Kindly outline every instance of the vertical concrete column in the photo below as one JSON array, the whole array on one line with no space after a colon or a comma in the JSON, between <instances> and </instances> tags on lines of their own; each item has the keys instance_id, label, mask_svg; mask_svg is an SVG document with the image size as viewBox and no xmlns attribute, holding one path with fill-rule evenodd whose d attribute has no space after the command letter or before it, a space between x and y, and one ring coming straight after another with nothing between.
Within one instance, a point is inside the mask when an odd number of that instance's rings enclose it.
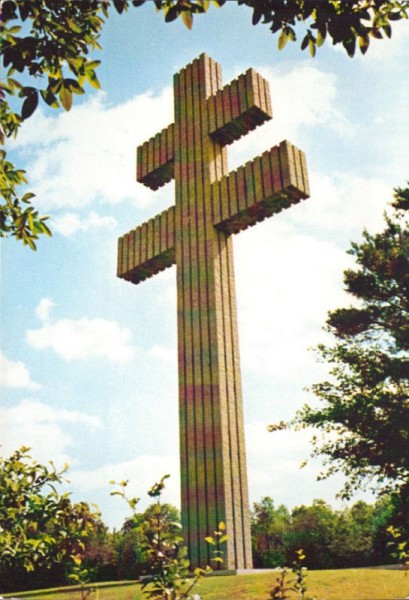
<instances>
[{"instance_id":1,"label":"vertical concrete column","mask_svg":"<svg viewBox=\"0 0 409 600\"><path fill-rule=\"evenodd\" d=\"M204 54L174 77L175 103L175 134L174 159L176 194L176 229L175 252L177 268L177 282L181 471L183 527L185 531L192 567L210 562L209 548L204 538L216 529L220 521L225 521L229 537L222 567L228 569L251 568L250 528L243 423L243 416L231 236L214 228L211 198L211 183L227 173L226 149L209 136L208 98L221 88L220 66Z\"/></svg>"}]
</instances>

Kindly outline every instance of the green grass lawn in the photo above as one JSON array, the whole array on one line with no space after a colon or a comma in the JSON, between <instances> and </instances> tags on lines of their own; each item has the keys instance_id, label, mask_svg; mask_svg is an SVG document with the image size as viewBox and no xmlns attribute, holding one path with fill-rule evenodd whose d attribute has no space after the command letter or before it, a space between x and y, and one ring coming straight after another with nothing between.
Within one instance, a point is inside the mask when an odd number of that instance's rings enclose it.
<instances>
[{"instance_id":1,"label":"green grass lawn","mask_svg":"<svg viewBox=\"0 0 409 600\"><path fill-rule=\"evenodd\" d=\"M409 596L409 576L400 571L377 569L348 569L344 570L312 571L308 573L308 591L310 595L315 595L320 600L392 600L405 598ZM275 574L271 572L234 576L206 577L193 591L203 596L204 600L268 600L271 587L275 578ZM139 584L135 583L130 585L120 585L116 584L109 587L98 587L97 591L89 596L89 600L143 600ZM26 599L35 598L39 600L80 600L80 593L69 588L65 591L61 588L53 591L34 592L23 594ZM299 596L293 595L294 600Z\"/></svg>"}]
</instances>

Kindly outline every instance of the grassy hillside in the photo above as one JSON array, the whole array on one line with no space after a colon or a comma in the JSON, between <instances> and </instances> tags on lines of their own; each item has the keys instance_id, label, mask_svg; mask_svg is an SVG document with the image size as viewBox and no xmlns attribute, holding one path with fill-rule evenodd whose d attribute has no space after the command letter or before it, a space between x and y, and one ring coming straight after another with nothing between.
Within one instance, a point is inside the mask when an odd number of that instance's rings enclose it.
<instances>
[{"instance_id":1,"label":"grassy hillside","mask_svg":"<svg viewBox=\"0 0 409 600\"><path fill-rule=\"evenodd\" d=\"M402 599L409 596L409 576L405 576L403 572L378 569L346 569L348 570L312 571L308 573L308 587L310 595L314 595L320 600L389 600ZM204 600L268 600L269 595L275 576L271 571L266 573L224 577L208 577L195 589L195 593L203 595ZM139 584L123 585L116 584L109 587L103 586L98 587L96 592L88 596L89 600L143 600ZM80 600L80 593L70 588L22 594L17 594L20 598L42 600ZM294 600L299 596L293 595Z\"/></svg>"}]
</instances>

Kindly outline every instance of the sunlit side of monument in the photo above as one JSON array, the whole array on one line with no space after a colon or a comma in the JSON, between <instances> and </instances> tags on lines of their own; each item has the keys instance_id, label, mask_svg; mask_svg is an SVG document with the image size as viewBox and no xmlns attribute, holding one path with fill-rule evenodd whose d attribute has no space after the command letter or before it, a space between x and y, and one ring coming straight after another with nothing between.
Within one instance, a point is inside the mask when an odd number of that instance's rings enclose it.
<instances>
[{"instance_id":1,"label":"sunlit side of monument","mask_svg":"<svg viewBox=\"0 0 409 600\"><path fill-rule=\"evenodd\" d=\"M136 284L176 263L177 269L178 355L182 523L192 568L210 563L209 548L204 538L213 532L220 521L225 521L229 537L225 551L223 570L252 569L250 524L233 262L232 235L309 196L305 155L286 140L232 172L228 172L226 146L272 117L268 82L252 69L222 88L221 66L204 53L174 76L174 123L137 148L137 180L154 190L175 178L175 205L120 238L118 245L118 276Z\"/></svg>"}]
</instances>

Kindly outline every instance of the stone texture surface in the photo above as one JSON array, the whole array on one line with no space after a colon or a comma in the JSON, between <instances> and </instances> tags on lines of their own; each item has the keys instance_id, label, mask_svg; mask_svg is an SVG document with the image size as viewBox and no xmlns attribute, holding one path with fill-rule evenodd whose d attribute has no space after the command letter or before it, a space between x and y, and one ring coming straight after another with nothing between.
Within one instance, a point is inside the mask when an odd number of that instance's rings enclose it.
<instances>
[{"instance_id":1,"label":"stone texture surface","mask_svg":"<svg viewBox=\"0 0 409 600\"><path fill-rule=\"evenodd\" d=\"M154 190L175 178L175 205L120 238L118 244L118 276L137 284L176 262L177 274L178 347L182 522L192 568L210 563L211 552L204 538L215 530L220 521L225 521L229 537L222 567L227 570L250 569L252 565L248 495L232 246L232 235L307 197L309 193L305 155L286 140L233 172L228 172L226 146L272 117L268 83L252 69L222 88L221 66L204 53L174 76L174 123L137 148L137 180Z\"/></svg>"}]
</instances>

